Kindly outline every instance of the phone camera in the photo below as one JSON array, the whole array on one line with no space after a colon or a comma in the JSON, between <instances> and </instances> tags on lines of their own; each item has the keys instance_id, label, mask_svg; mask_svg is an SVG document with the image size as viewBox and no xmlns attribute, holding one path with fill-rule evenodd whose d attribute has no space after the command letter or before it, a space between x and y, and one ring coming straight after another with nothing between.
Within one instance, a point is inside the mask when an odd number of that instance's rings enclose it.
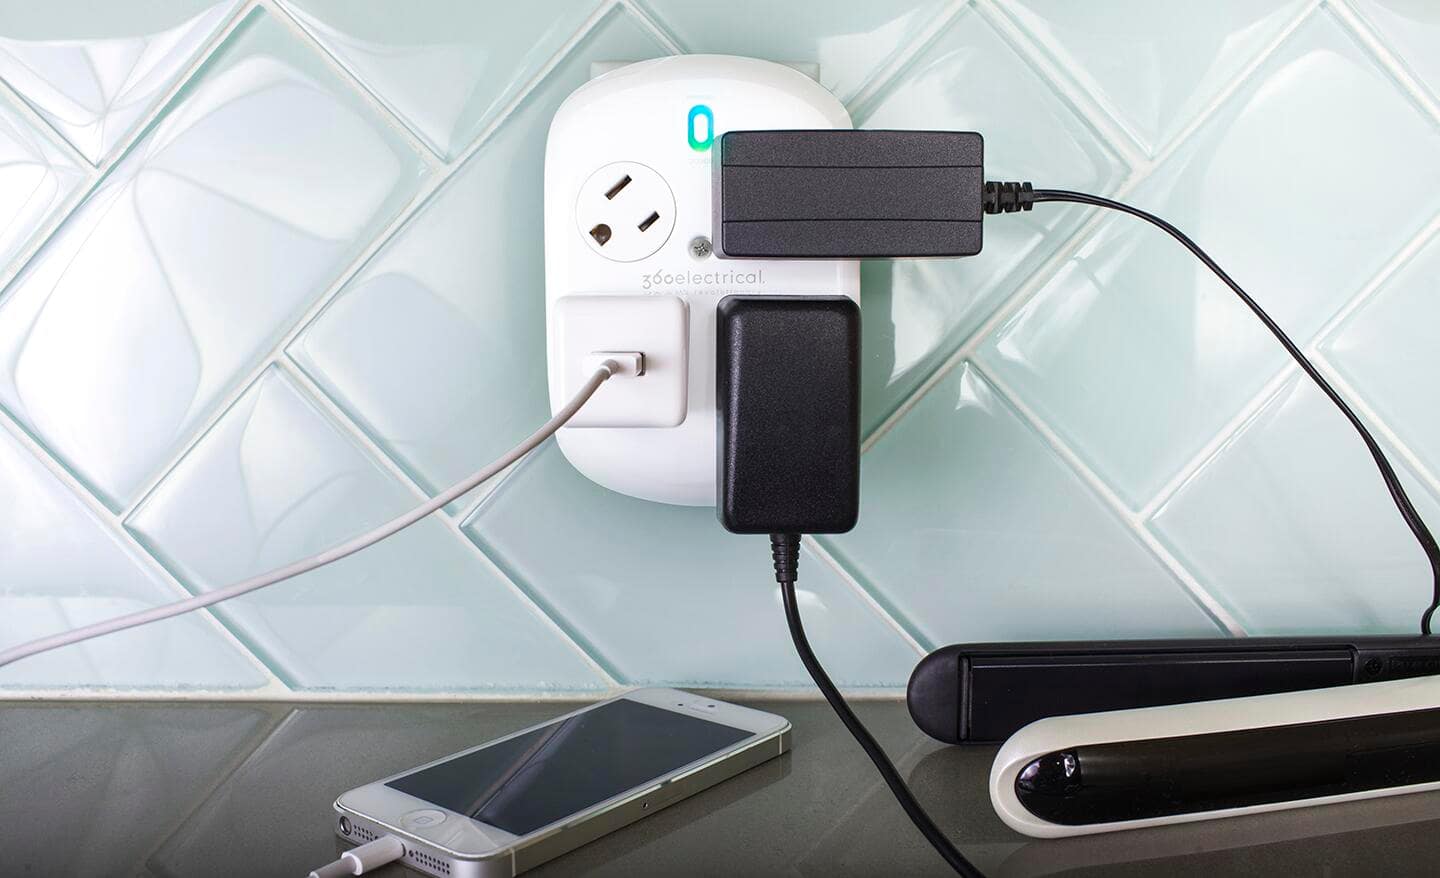
<instances>
[{"instance_id":1,"label":"phone camera","mask_svg":"<svg viewBox=\"0 0 1440 878\"><path fill-rule=\"evenodd\" d=\"M339 820L339 828L344 835L350 835L352 831L352 825L350 820L346 817L342 816Z\"/></svg>"}]
</instances>

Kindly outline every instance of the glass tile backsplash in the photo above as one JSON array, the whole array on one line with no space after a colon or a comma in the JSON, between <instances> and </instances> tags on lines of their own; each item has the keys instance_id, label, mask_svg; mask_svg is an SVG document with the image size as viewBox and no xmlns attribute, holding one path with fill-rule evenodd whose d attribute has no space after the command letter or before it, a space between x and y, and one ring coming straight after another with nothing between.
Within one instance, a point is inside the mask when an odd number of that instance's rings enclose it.
<instances>
[{"instance_id":1,"label":"glass tile backsplash","mask_svg":"<svg viewBox=\"0 0 1440 878\"><path fill-rule=\"evenodd\" d=\"M0 5L0 647L214 588L366 530L492 459L545 417L541 173L550 115L596 64L699 51L809 64L863 127L976 129L986 134L988 176L1128 197L1191 232L1291 330L1387 445L1422 514L1440 526L1440 190L1440 4L1390 0L1099 0L733 0L598 0L481 4L465 0L162 0L141 4L57 0ZM801 598L817 649L846 689L897 691L923 652L955 641L1410 631L1428 594L1424 563L1358 439L1223 287L1168 240L1130 220L1069 205L990 223L982 256L864 265L862 521L851 534L805 540ZM274 699L302 692L564 696L644 683L773 690L808 686L788 643L763 539L725 534L708 510L663 507L614 494L584 479L548 444L500 481L386 544L252 597L0 669L0 694L240 693Z\"/></svg>"}]
</instances>

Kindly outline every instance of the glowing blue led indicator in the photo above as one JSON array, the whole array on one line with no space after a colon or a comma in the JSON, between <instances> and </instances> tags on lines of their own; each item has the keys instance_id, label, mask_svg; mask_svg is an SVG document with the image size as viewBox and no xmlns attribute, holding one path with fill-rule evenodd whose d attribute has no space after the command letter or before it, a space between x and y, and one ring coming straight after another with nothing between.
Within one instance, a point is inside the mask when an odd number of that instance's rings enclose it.
<instances>
[{"instance_id":1,"label":"glowing blue led indicator","mask_svg":"<svg viewBox=\"0 0 1440 878\"><path fill-rule=\"evenodd\" d=\"M713 113L709 107L703 104L697 104L690 109L687 121L687 134L690 147L697 151L705 151L711 148L714 137L714 120Z\"/></svg>"}]
</instances>

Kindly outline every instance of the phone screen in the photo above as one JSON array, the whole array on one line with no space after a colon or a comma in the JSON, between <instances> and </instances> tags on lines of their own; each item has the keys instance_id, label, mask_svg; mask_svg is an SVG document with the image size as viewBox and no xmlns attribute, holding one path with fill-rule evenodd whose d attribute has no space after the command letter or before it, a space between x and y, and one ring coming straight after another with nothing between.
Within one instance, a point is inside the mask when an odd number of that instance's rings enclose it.
<instances>
[{"instance_id":1,"label":"phone screen","mask_svg":"<svg viewBox=\"0 0 1440 878\"><path fill-rule=\"evenodd\" d=\"M750 737L752 732L626 699L619 699L568 718L389 781L388 786L519 836L529 833Z\"/></svg>"}]
</instances>

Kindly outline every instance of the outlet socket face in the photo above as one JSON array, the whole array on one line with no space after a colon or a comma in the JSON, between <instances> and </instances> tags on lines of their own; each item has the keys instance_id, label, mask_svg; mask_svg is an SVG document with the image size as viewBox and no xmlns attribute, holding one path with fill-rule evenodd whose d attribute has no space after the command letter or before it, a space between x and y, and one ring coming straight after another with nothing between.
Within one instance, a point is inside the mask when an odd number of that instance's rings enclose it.
<instances>
[{"instance_id":1,"label":"outlet socket face","mask_svg":"<svg viewBox=\"0 0 1440 878\"><path fill-rule=\"evenodd\" d=\"M583 474L607 488L645 499L685 505L714 505L716 488L715 336L717 302L731 294L859 296L859 263L852 260L741 260L691 252L691 241L712 238L713 163L720 136L730 130L851 128L844 106L814 80L790 67L754 59L711 55L683 55L630 64L609 70L576 90L555 113L547 140L545 168L545 236L548 374L552 412L567 402L573 364L590 352L569 349L581 339L595 350L640 350L644 346L670 347L670 341L632 334L611 343L603 327L625 325L624 303L632 297L672 298L684 304L684 320L656 320L653 331L681 332L688 354L683 416L674 425L674 411L631 412L623 423L598 410L587 426L561 429L557 441L569 461ZM606 297L621 310L593 315L595 332L577 332L571 319L587 311L562 298ZM632 381L635 394L657 374L606 383L594 399ZM645 385L645 397L669 402L677 398L672 390ZM589 232L602 223L610 228L604 245ZM627 176L631 179L609 199L604 196ZM638 228L653 213L661 214L643 231ZM604 311L604 300L588 304Z\"/></svg>"},{"instance_id":2,"label":"outlet socket face","mask_svg":"<svg viewBox=\"0 0 1440 878\"><path fill-rule=\"evenodd\" d=\"M670 187L657 172L639 163L626 161L609 163L593 173L580 189L575 210L577 229L593 251L606 258L621 262L633 262L651 256L665 244L675 227L675 201Z\"/></svg>"}]
</instances>

